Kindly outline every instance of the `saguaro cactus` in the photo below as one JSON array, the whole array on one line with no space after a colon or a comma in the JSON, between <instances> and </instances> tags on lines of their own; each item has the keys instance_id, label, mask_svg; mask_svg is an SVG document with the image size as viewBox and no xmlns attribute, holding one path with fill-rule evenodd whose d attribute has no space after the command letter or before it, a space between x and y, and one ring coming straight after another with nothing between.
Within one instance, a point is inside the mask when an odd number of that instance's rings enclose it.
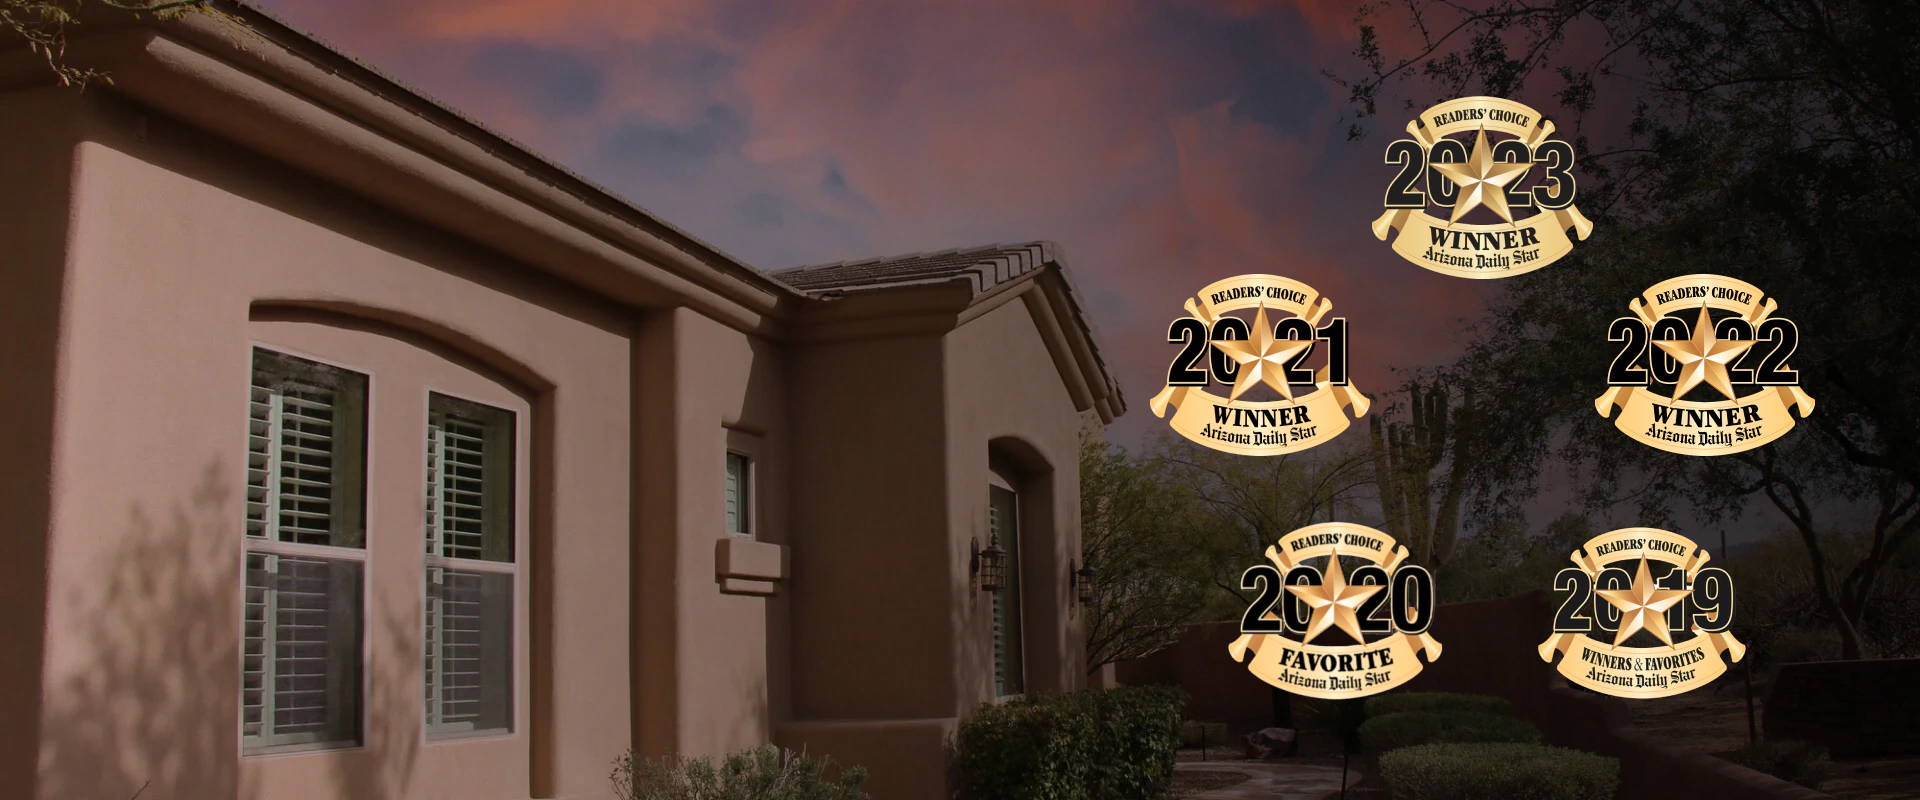
<instances>
[{"instance_id":1,"label":"saguaro cactus","mask_svg":"<svg viewBox=\"0 0 1920 800\"><path fill-rule=\"evenodd\" d=\"M1472 391L1468 390L1457 412L1448 388L1437 380L1424 387L1417 380L1408 383L1409 421L1382 424L1379 414L1369 419L1371 445L1374 459L1375 481L1379 491L1387 532L1406 545L1416 562L1437 567L1450 556L1457 536L1460 502L1467 484L1465 471L1471 464L1463 455L1464 443L1457 417L1471 417ZM1436 499L1435 472L1445 461L1450 449L1453 457L1450 469L1439 480L1437 507L1432 506Z\"/></svg>"}]
</instances>

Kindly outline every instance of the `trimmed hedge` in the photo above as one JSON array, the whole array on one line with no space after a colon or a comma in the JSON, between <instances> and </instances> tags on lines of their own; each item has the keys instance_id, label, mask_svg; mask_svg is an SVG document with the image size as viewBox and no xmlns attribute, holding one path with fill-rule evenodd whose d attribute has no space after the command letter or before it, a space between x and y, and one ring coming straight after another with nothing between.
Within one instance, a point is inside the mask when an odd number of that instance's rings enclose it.
<instances>
[{"instance_id":1,"label":"trimmed hedge","mask_svg":"<svg viewBox=\"0 0 1920 800\"><path fill-rule=\"evenodd\" d=\"M1366 716L1372 717L1404 712L1469 712L1502 715L1512 715L1511 704L1506 698L1485 695L1443 692L1413 692L1409 693L1388 693L1367 698L1365 702Z\"/></svg>"},{"instance_id":2,"label":"trimmed hedge","mask_svg":"<svg viewBox=\"0 0 1920 800\"><path fill-rule=\"evenodd\" d=\"M1762 742L1725 755L1726 759L1749 768L1810 789L1817 789L1831 772L1831 763L1827 749L1815 743L1798 740L1779 740Z\"/></svg>"},{"instance_id":3,"label":"trimmed hedge","mask_svg":"<svg viewBox=\"0 0 1920 800\"><path fill-rule=\"evenodd\" d=\"M1364 752L1378 754L1402 747L1436 743L1504 742L1538 744L1542 741L1542 734L1532 723L1512 717L1478 712L1437 712L1405 711L1369 717L1359 728L1359 736Z\"/></svg>"},{"instance_id":4,"label":"trimmed hedge","mask_svg":"<svg viewBox=\"0 0 1920 800\"><path fill-rule=\"evenodd\" d=\"M1483 800L1490 797L1505 800L1612 800L1619 783L1619 760L1568 749L1532 744L1504 743L1448 743L1420 745L1393 750L1378 757L1379 772L1396 800Z\"/></svg>"},{"instance_id":5,"label":"trimmed hedge","mask_svg":"<svg viewBox=\"0 0 1920 800\"><path fill-rule=\"evenodd\" d=\"M1175 687L1132 687L986 705L960 726L956 738L956 766L965 800L1149 800L1165 797L1170 786L1186 700L1185 692Z\"/></svg>"}]
</instances>

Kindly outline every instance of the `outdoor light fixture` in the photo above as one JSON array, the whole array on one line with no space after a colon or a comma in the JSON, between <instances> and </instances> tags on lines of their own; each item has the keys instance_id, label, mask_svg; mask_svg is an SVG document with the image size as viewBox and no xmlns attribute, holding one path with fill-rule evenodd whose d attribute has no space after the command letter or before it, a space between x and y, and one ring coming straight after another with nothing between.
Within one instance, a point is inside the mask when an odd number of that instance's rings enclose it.
<instances>
[{"instance_id":1,"label":"outdoor light fixture","mask_svg":"<svg viewBox=\"0 0 1920 800\"><path fill-rule=\"evenodd\" d=\"M979 581L980 590L988 592L999 592L1007 586L1007 553L1000 545L996 534L991 540L989 546L983 550L979 547L977 537L973 539L972 572Z\"/></svg>"},{"instance_id":2,"label":"outdoor light fixture","mask_svg":"<svg viewBox=\"0 0 1920 800\"><path fill-rule=\"evenodd\" d=\"M1070 560L1070 578L1077 591L1077 598L1082 605L1090 605L1094 600L1093 582L1098 574L1097 570L1088 565L1080 565L1075 569L1075 562Z\"/></svg>"}]
</instances>

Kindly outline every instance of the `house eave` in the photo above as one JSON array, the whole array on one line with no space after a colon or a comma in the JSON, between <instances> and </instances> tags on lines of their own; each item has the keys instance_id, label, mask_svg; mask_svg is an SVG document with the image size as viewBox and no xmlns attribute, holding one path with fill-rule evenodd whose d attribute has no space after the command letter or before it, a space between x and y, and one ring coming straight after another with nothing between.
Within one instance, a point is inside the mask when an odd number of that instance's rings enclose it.
<instances>
[{"instance_id":1,"label":"house eave","mask_svg":"<svg viewBox=\"0 0 1920 800\"><path fill-rule=\"evenodd\" d=\"M388 208L489 247L614 300L637 307L687 306L743 331L776 338L797 292L555 168L543 168L524 150L504 140L489 141L481 128L463 131L443 117L457 117L399 86L382 92L378 75L332 52L246 6L231 6L254 29L244 31L198 14L180 20L82 27L66 52L67 63L108 73L113 92L328 180Z\"/></svg>"}]
</instances>

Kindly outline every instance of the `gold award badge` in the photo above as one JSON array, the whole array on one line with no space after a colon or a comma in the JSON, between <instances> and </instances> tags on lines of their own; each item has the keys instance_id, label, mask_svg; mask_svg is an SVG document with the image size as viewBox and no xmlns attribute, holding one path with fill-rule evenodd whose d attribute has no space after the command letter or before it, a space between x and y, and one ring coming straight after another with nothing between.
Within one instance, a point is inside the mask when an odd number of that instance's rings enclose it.
<instances>
[{"instance_id":1,"label":"gold award badge","mask_svg":"<svg viewBox=\"0 0 1920 800\"><path fill-rule=\"evenodd\" d=\"M1259 564L1243 572L1241 588L1260 592L1243 617L1240 636L1229 647L1229 655L1263 681L1295 694L1328 699L1361 697L1387 691L1415 677L1425 666L1415 655L1424 651L1428 663L1441 656L1441 645L1428 634L1435 602L1433 575L1423 567L1407 563L1408 551L1386 534L1366 526L1335 522L1307 526L1283 537L1265 552L1272 565ZM1328 644L1323 640L1336 627L1353 645ZM1341 558L1362 563L1358 566L1342 566Z\"/></svg>"},{"instance_id":2,"label":"gold award badge","mask_svg":"<svg viewBox=\"0 0 1920 800\"><path fill-rule=\"evenodd\" d=\"M1594 537L1570 557L1577 566L1561 570L1555 577L1554 591L1569 593L1555 615L1553 635L1539 647L1539 655L1551 664L1555 650L1563 653L1557 670L1570 681L1595 691L1624 698L1655 698L1675 695L1706 685L1725 671L1727 663L1741 660L1747 648L1727 631L1733 620L1733 582L1725 569L1705 566L1710 554L1683 536L1653 528L1625 528ZM1651 643L1648 647L1630 645L1635 640ZM1663 565L1656 575L1653 564Z\"/></svg>"},{"instance_id":3,"label":"gold award badge","mask_svg":"<svg viewBox=\"0 0 1920 800\"><path fill-rule=\"evenodd\" d=\"M1405 128L1412 137L1389 144L1384 163L1401 167L1385 193L1385 212L1371 224L1375 237L1385 241L1394 228L1400 232L1392 244L1394 251L1421 267L1452 276L1481 279L1509 277L1545 267L1572 251L1569 227L1584 241L1594 227L1575 206L1574 150L1567 142L1551 137L1555 126L1530 107L1509 100L1485 96L1460 98L1431 107ZM1485 209L1478 217L1501 221L1482 224L1461 221L1474 209ZM1428 213L1429 204L1444 210L1445 219ZM1531 182L1526 177L1537 164L1542 172ZM1516 217L1516 210L1532 210Z\"/></svg>"},{"instance_id":4,"label":"gold award badge","mask_svg":"<svg viewBox=\"0 0 1920 800\"><path fill-rule=\"evenodd\" d=\"M1796 423L1788 408L1796 407L1802 419L1813 410L1816 401L1799 388L1797 372L1786 363L1798 344L1798 328L1790 319L1773 315L1778 303L1745 282L1717 275L1699 274L1676 277L1655 285L1629 303L1633 316L1617 318L1608 326L1608 341L1624 343L1608 369L1609 389L1594 401L1603 418L1619 407L1615 424L1622 432L1653 447L1679 454L1705 456L1732 454L1759 447L1786 434ZM1689 392L1713 399L1688 400Z\"/></svg>"},{"instance_id":5,"label":"gold award badge","mask_svg":"<svg viewBox=\"0 0 1920 800\"><path fill-rule=\"evenodd\" d=\"M1155 416L1166 417L1169 405L1178 409L1168 421L1173 430L1199 444L1239 455L1268 456L1300 451L1331 440L1351 424L1342 407L1352 408L1353 418L1364 416L1371 402L1352 387L1348 373L1348 320L1326 317L1333 303L1305 284L1276 275L1250 274L1217 281L1183 304L1189 316L1178 318L1169 326L1168 341L1185 343L1168 370L1167 386L1149 402ZM1244 393L1263 384L1281 397L1276 401L1241 399ZM1316 371L1304 365L1321 341L1327 343L1326 363ZM1233 387L1225 399L1205 390L1214 381ZM1245 309L1256 310L1251 322L1230 314ZM1270 311L1286 315L1277 322L1270 321Z\"/></svg>"}]
</instances>

